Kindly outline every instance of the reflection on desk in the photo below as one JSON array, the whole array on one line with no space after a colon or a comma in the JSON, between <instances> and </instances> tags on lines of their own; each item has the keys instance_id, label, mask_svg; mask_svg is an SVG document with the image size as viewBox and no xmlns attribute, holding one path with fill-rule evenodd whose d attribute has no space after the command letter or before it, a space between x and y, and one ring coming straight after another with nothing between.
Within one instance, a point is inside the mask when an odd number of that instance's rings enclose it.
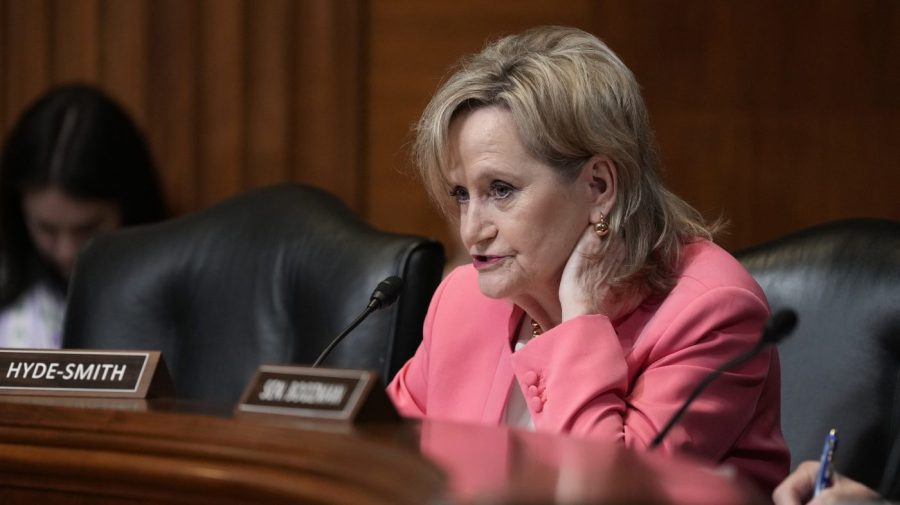
<instances>
[{"instance_id":1,"label":"reflection on desk","mask_svg":"<svg viewBox=\"0 0 900 505\"><path fill-rule=\"evenodd\" d=\"M285 417L261 418L232 418L225 410L163 400L101 400L52 398L0 397L0 503L104 504L209 503L437 504L678 503L721 505L766 503L748 487L692 461L636 452L597 442L491 427L431 421L357 427L332 423L312 423Z\"/></svg>"}]
</instances>

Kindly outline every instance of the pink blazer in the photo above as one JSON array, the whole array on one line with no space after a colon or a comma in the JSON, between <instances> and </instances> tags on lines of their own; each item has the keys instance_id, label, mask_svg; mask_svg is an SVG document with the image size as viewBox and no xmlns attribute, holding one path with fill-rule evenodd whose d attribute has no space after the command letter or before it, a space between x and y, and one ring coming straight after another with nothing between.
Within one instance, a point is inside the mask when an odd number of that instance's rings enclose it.
<instances>
[{"instance_id":1,"label":"pink blazer","mask_svg":"<svg viewBox=\"0 0 900 505\"><path fill-rule=\"evenodd\" d=\"M634 312L614 322L600 315L578 317L549 330L513 354L511 345L523 311L507 301L487 298L478 290L477 273L470 264L456 269L441 283L433 298L424 325L423 343L388 386L388 393L403 415L499 425L512 383L521 388L537 430L603 439L637 448L645 448L694 387L715 367L754 345L770 312L763 291L733 257L709 241L699 241L686 247L676 286L668 295L647 298ZM770 348L740 367L717 378L692 405L658 450L688 453L716 463L730 465L769 492L788 474L789 456L780 428L779 366L776 351Z\"/></svg>"}]
</instances>

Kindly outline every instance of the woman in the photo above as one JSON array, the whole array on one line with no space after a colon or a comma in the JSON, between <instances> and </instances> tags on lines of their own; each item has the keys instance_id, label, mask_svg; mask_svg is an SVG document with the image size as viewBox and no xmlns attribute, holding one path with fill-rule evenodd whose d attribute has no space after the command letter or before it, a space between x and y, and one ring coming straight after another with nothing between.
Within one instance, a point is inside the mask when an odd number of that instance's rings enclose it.
<instances>
[{"instance_id":1,"label":"woman","mask_svg":"<svg viewBox=\"0 0 900 505\"><path fill-rule=\"evenodd\" d=\"M420 348L389 385L388 392L403 415L509 425L609 440L632 447L646 447L696 384L713 368L754 345L770 312L763 292L736 260L709 241L711 233L699 214L663 186L644 104L633 75L603 43L590 34L572 28L544 27L499 40L464 62L434 96L417 125L416 162L432 198L458 222L461 238L473 261L448 275L432 299ZM788 454L780 432L778 363L775 350L770 350L714 381L665 440L662 451L690 453L737 468L769 491L788 473Z\"/></svg>"},{"instance_id":2,"label":"woman","mask_svg":"<svg viewBox=\"0 0 900 505\"><path fill-rule=\"evenodd\" d=\"M78 250L90 237L127 225L141 224L163 219L166 214L161 188L148 148L133 122L119 106L99 90L84 85L71 85L50 90L26 110L10 132L0 161L0 324L0 347L55 348L61 346L61 327L66 287Z\"/></svg>"}]
</instances>

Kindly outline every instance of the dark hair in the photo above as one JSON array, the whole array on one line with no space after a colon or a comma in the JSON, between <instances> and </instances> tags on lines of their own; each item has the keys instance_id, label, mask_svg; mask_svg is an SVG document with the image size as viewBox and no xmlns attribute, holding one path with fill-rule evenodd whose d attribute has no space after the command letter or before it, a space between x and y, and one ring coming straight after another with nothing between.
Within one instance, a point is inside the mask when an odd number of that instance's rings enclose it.
<instances>
[{"instance_id":1,"label":"dark hair","mask_svg":"<svg viewBox=\"0 0 900 505\"><path fill-rule=\"evenodd\" d=\"M28 191L55 188L72 197L105 201L115 204L119 210L123 226L147 223L163 219L167 214L160 182L145 140L126 112L113 100L98 89L85 85L68 85L51 89L26 109L9 134L0 161L0 307L6 306L42 276L47 276L61 287L65 284L60 277L38 253L26 229L22 207L22 195Z\"/></svg>"}]
</instances>

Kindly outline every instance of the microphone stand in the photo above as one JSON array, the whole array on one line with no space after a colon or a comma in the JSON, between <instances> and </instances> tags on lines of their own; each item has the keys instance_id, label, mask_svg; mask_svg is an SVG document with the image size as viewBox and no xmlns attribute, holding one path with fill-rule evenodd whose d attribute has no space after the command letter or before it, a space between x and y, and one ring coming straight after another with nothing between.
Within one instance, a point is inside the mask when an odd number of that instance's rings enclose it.
<instances>
[{"instance_id":1,"label":"microphone stand","mask_svg":"<svg viewBox=\"0 0 900 505\"><path fill-rule=\"evenodd\" d=\"M373 312L379 309L388 307L397 299L403 288L403 283L402 279L396 276L391 276L379 283L370 297L370 300L365 310L343 331L328 345L311 366L312 368L316 368L330 353L336 346L341 341L366 318Z\"/></svg>"},{"instance_id":2,"label":"microphone stand","mask_svg":"<svg viewBox=\"0 0 900 505\"><path fill-rule=\"evenodd\" d=\"M367 317L376 310L375 304L370 303L362 313L342 332L328 345L311 366L314 368L318 366L330 353L336 346L341 341Z\"/></svg>"}]
</instances>

